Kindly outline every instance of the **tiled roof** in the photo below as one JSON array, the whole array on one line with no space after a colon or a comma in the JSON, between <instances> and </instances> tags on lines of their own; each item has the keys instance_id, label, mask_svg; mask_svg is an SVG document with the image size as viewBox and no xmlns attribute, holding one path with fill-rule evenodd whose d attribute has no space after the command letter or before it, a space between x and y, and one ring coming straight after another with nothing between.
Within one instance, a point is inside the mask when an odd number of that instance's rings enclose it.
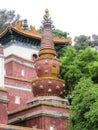
<instances>
[{"instance_id":1,"label":"tiled roof","mask_svg":"<svg viewBox=\"0 0 98 130\"><path fill-rule=\"evenodd\" d=\"M16 25L9 24L5 30L0 34L0 38L4 36L9 30L12 30L18 33L27 37L29 37L37 39L41 39L41 34L37 32L34 26L30 25L30 29L28 30L24 30L21 26L21 22L18 21L14 24ZM56 37L53 39L55 43L69 43L70 45L71 41L71 38L62 38Z\"/></svg>"}]
</instances>

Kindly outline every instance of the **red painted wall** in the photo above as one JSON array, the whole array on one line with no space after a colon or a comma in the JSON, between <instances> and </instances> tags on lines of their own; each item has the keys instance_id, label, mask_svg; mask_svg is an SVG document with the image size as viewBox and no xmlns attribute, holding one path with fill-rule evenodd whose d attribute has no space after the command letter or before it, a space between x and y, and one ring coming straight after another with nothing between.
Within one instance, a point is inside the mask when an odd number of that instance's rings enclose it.
<instances>
[{"instance_id":1,"label":"red painted wall","mask_svg":"<svg viewBox=\"0 0 98 130\"><path fill-rule=\"evenodd\" d=\"M6 75L12 76L13 74L13 62L12 62L5 64Z\"/></svg>"},{"instance_id":2,"label":"red painted wall","mask_svg":"<svg viewBox=\"0 0 98 130\"><path fill-rule=\"evenodd\" d=\"M7 124L8 120L7 109L7 104L5 104L2 102L0 102L0 123L2 123Z\"/></svg>"},{"instance_id":3,"label":"red painted wall","mask_svg":"<svg viewBox=\"0 0 98 130\"><path fill-rule=\"evenodd\" d=\"M8 92L8 97L9 101L8 108L8 112L10 112L18 110L27 106L26 102L32 99L33 99L33 93L29 91L22 90L10 88L7 88ZM16 96L19 96L20 98L20 104L16 104L15 101Z\"/></svg>"},{"instance_id":4,"label":"red painted wall","mask_svg":"<svg viewBox=\"0 0 98 130\"><path fill-rule=\"evenodd\" d=\"M54 127L54 130L66 130L65 126L67 123L67 119L61 118L50 117L44 116L42 116L31 120L28 120L26 123L28 127L37 126L37 128L44 129L45 130L49 130L49 127L52 126Z\"/></svg>"},{"instance_id":5,"label":"red painted wall","mask_svg":"<svg viewBox=\"0 0 98 130\"><path fill-rule=\"evenodd\" d=\"M8 100L7 99L8 93L6 89L1 89L0 92L0 123L2 123L7 124L8 120L8 106L7 108L8 104ZM2 130L2 129L1 128L1 130Z\"/></svg>"},{"instance_id":6,"label":"red painted wall","mask_svg":"<svg viewBox=\"0 0 98 130\"><path fill-rule=\"evenodd\" d=\"M22 78L26 79L31 80L35 77L36 77L36 73L34 68L28 67L24 65L22 65L18 63L11 61L13 62L8 63L5 65L6 73L7 76L11 76L15 77ZM24 70L24 76L21 75L21 71Z\"/></svg>"},{"instance_id":7,"label":"red painted wall","mask_svg":"<svg viewBox=\"0 0 98 130\"><path fill-rule=\"evenodd\" d=\"M17 89L20 87L27 88L31 88L31 84L30 80L32 80L35 76L36 78L36 74L35 69L25 65L23 65L23 63L28 64L32 66L33 66L33 62L19 57L14 55L11 55L5 58L5 64L6 62L5 67L6 72L5 79L5 84L10 86L10 85L18 88L16 89L17 88L7 87L8 93L9 104L8 105L8 112L10 112L14 111L18 109L20 109L26 106L26 102L33 99L33 93L30 91ZM15 104L15 97L18 96L20 97L20 104ZM24 70L24 76L21 75L21 70ZM8 61L11 60L14 59L19 62L21 63L18 63L14 61Z\"/></svg>"},{"instance_id":8,"label":"red painted wall","mask_svg":"<svg viewBox=\"0 0 98 130\"><path fill-rule=\"evenodd\" d=\"M9 77L5 76L5 83L8 84L18 86L25 86L23 87L27 86L25 87L31 86L31 82L27 80L27 82L24 78L24 80L13 77Z\"/></svg>"},{"instance_id":9,"label":"red painted wall","mask_svg":"<svg viewBox=\"0 0 98 130\"><path fill-rule=\"evenodd\" d=\"M35 126L35 127L39 129L50 130L49 127L52 126L54 127L54 130L67 130L66 125L67 127L68 121L69 120L62 118L51 117L47 116L49 117L45 116L39 116L41 117L36 117L33 119L28 120L20 123L14 124L16 125L28 127L32 127L31 128Z\"/></svg>"},{"instance_id":10,"label":"red painted wall","mask_svg":"<svg viewBox=\"0 0 98 130\"><path fill-rule=\"evenodd\" d=\"M65 126L67 125L68 121L68 119L66 118L56 117L48 116L42 115L44 116L35 117L31 119L29 119L25 121L21 121L21 123L15 123L15 125L23 126L28 127L37 126L37 128L46 130L50 130L49 129L50 126L54 126L54 130L66 130ZM24 115L29 114L30 116L30 113L36 112L40 110L47 110L51 111L50 110L58 113L58 112L62 113L63 112L67 114L69 114L69 109L56 107L39 105L40 106L30 108L23 111L19 112L9 115L9 120L12 119L16 118L17 116L17 118L22 116L26 116Z\"/></svg>"},{"instance_id":11,"label":"red painted wall","mask_svg":"<svg viewBox=\"0 0 98 130\"><path fill-rule=\"evenodd\" d=\"M65 108L67 109L64 108L56 107L49 106L39 105L38 106L32 107L28 109L24 110L20 112L17 112L13 114L9 115L9 119L12 119L19 116L23 116L27 114L29 114L33 112L39 111L40 110L44 110L42 111L46 110L50 110L56 112L61 112L59 113L63 112L67 114L69 113L69 109Z\"/></svg>"}]
</instances>

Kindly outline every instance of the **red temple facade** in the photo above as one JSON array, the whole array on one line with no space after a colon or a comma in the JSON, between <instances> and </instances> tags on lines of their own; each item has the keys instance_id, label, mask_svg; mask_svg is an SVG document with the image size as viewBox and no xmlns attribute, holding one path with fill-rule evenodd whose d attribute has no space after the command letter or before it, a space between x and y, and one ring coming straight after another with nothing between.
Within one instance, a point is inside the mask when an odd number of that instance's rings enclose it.
<instances>
[{"instance_id":1,"label":"red temple facade","mask_svg":"<svg viewBox=\"0 0 98 130\"><path fill-rule=\"evenodd\" d=\"M15 26L10 25L1 33L0 38L0 67L1 65L0 74L0 123L7 125L0 127L5 129L9 128L13 126L13 129L24 129L28 127L32 129L53 130L66 130L65 126L67 125L69 113L68 105L68 101L66 99L62 99L60 96L64 93L65 89L65 82L57 77L59 73L60 67L60 62L58 58L56 58L57 53L56 52L59 48L71 43L71 38L65 38L61 39L52 37L52 25L51 20L47 14L49 13L47 9L44 16L43 27L43 32L41 36L38 32L37 33L34 27L30 26L30 28L23 28L20 22L16 22ZM27 24L26 22L25 20L25 24Z\"/></svg>"}]
</instances>

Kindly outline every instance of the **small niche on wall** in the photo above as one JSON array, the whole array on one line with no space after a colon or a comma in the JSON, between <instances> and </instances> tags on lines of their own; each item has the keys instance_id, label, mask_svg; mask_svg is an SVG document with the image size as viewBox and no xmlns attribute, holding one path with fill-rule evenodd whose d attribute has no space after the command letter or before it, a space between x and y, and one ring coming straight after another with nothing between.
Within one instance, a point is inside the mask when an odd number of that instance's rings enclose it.
<instances>
[{"instance_id":1,"label":"small niche on wall","mask_svg":"<svg viewBox=\"0 0 98 130\"><path fill-rule=\"evenodd\" d=\"M49 126L49 130L54 130L54 126L50 125L52 126Z\"/></svg>"},{"instance_id":2,"label":"small niche on wall","mask_svg":"<svg viewBox=\"0 0 98 130\"><path fill-rule=\"evenodd\" d=\"M25 70L23 68L21 71L21 76L25 76Z\"/></svg>"},{"instance_id":3,"label":"small niche on wall","mask_svg":"<svg viewBox=\"0 0 98 130\"><path fill-rule=\"evenodd\" d=\"M20 96L15 96L15 104L20 104Z\"/></svg>"},{"instance_id":4,"label":"small niche on wall","mask_svg":"<svg viewBox=\"0 0 98 130\"><path fill-rule=\"evenodd\" d=\"M53 64L51 68L51 72L52 74L56 74L57 72L57 68L56 64Z\"/></svg>"}]
</instances>

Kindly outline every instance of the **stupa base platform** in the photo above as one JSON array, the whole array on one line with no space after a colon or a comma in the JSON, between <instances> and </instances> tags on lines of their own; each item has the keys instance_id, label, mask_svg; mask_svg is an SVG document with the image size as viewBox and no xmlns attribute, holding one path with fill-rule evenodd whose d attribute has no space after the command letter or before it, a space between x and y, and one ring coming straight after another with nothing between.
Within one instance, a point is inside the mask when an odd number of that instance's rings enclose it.
<instances>
[{"instance_id":1,"label":"stupa base platform","mask_svg":"<svg viewBox=\"0 0 98 130\"><path fill-rule=\"evenodd\" d=\"M55 105L59 104L62 104L62 106L66 105L65 106L69 105L69 103L67 99L65 99L55 96L39 96L37 97L36 97L32 100L27 102L28 106L29 105L37 103L44 103L48 104L46 103L53 104L57 104Z\"/></svg>"},{"instance_id":2,"label":"stupa base platform","mask_svg":"<svg viewBox=\"0 0 98 130\"><path fill-rule=\"evenodd\" d=\"M54 128L54 130L60 130L62 127L62 130L66 130L66 128L65 127L68 122L69 112L70 112L68 106L68 100L60 98L61 97L52 96L48 97L50 96L46 96L42 97L37 97L32 100L27 102L28 106L25 108L15 112L9 114L9 124L19 125L24 126L25 123L25 127L33 127L39 129L48 130L52 130L49 128Z\"/></svg>"}]
</instances>

